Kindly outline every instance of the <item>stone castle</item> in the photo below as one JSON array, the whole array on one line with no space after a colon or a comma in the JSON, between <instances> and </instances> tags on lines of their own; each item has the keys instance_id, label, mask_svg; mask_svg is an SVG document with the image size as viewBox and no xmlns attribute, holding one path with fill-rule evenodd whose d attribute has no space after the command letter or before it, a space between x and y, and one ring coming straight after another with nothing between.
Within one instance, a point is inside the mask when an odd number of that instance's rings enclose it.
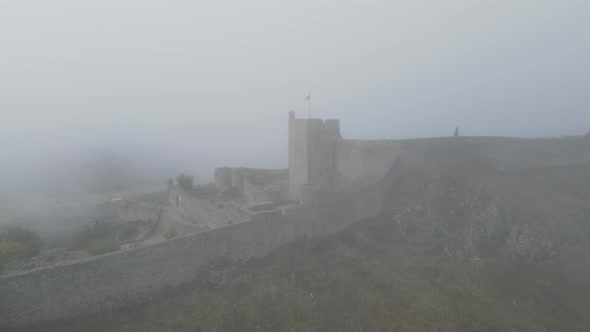
<instances>
[{"instance_id":1,"label":"stone castle","mask_svg":"<svg viewBox=\"0 0 590 332\"><path fill-rule=\"evenodd\" d=\"M321 201L323 196L329 196L337 192L350 192L381 182L401 164L409 167L430 168L465 162L482 162L501 170L508 170L590 163L590 136L534 139L501 137L448 137L401 140L350 140L341 138L339 120L306 119L296 118L293 110L289 114L289 168L285 170L267 170L223 167L215 170L215 188L223 192L231 192L239 203L257 209L271 209L275 206L304 205L314 205Z\"/></svg>"},{"instance_id":2,"label":"stone castle","mask_svg":"<svg viewBox=\"0 0 590 332\"><path fill-rule=\"evenodd\" d=\"M195 222L180 222L176 224L184 236L167 241L0 277L0 327L17 326L114 309L153 298L166 289L207 277L219 270L221 265L239 263L251 257L266 255L280 245L306 237L321 237L336 233L351 224L379 214L384 206L387 189L394 185L396 170L402 167L431 168L465 162L481 162L501 170L509 170L590 163L590 136L535 139L497 137L452 137L399 140L350 140L341 138L339 120L298 119L292 111L289 115L289 169L267 170L244 168L219 168L215 170L215 186L203 187L188 192L173 183L168 183L168 208Z\"/></svg>"}]
</instances>

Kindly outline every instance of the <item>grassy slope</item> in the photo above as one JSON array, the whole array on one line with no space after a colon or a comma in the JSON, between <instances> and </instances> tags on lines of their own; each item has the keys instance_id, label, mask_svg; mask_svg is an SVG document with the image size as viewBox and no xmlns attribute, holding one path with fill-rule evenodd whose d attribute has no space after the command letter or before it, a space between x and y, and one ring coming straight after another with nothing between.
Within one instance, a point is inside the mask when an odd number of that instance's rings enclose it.
<instances>
[{"instance_id":1,"label":"grassy slope","mask_svg":"<svg viewBox=\"0 0 590 332\"><path fill-rule=\"evenodd\" d=\"M321 240L312 240L283 246L267 257L250 261L239 268L234 276L222 287L189 287L177 294L146 305L101 317L93 316L51 326L42 326L45 331L393 331L590 331L590 252L585 226L572 231L558 256L533 264L516 264L499 254L489 255L477 261L449 257L443 249L449 242L449 238L426 236L419 234L402 234L390 216L385 215L353 226L336 236ZM434 195L424 188L429 185L440 191L463 190L484 184L485 195L499 197L510 202L517 223L545 223L557 219L569 229L586 217L582 213L590 204L590 167L547 170L509 175L469 168L428 172L410 172L398 183L395 195L399 202L419 203L437 209L441 219L451 218L443 211L454 205L452 194Z\"/></svg>"}]
</instances>

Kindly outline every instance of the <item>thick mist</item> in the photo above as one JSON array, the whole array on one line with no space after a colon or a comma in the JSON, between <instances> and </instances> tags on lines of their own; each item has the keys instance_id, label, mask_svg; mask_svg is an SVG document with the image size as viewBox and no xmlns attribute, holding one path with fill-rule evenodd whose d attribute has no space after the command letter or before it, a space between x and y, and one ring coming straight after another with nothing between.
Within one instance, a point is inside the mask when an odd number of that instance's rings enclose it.
<instances>
[{"instance_id":1,"label":"thick mist","mask_svg":"<svg viewBox=\"0 0 590 332\"><path fill-rule=\"evenodd\" d=\"M352 138L400 138L451 135L457 125L463 135L553 136L581 134L590 131L590 98L586 90L590 83L589 3L584 1L370 1L313 1L283 2L259 1L123 1L53 1L0 1L0 109L1 189L9 197L23 184L61 186L89 177L93 166L114 157L155 183L181 171L195 174L199 182L209 182L214 166L287 167L286 122L289 109L306 118L309 109L304 97L311 92L311 117L341 118L343 135Z\"/></svg>"},{"instance_id":2,"label":"thick mist","mask_svg":"<svg viewBox=\"0 0 590 332\"><path fill-rule=\"evenodd\" d=\"M590 81L590 0L0 0L0 329L47 331L466 331L590 331Z\"/></svg>"}]
</instances>

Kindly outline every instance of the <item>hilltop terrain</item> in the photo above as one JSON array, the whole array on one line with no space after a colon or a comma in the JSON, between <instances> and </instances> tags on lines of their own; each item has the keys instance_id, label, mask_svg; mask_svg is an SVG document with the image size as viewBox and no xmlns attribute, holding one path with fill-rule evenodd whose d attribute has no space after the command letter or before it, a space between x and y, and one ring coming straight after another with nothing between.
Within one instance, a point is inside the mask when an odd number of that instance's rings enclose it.
<instances>
[{"instance_id":1,"label":"hilltop terrain","mask_svg":"<svg viewBox=\"0 0 590 332\"><path fill-rule=\"evenodd\" d=\"M504 173L480 164L463 164L439 169L401 169L386 197L387 207L380 216L356 224L337 235L319 240L305 240L280 247L267 257L250 260L241 266L225 268L223 274L203 276L202 281L170 292L154 302L106 315L96 315L38 327L45 331L391 331L590 331L590 226L590 166L557 167Z\"/></svg>"}]
</instances>

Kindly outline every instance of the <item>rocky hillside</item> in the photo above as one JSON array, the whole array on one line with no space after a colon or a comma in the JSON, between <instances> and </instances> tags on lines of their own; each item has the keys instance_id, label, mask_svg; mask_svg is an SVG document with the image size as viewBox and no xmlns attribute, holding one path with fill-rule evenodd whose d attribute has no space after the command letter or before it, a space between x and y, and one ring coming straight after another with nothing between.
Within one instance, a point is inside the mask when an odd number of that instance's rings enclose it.
<instances>
[{"instance_id":1,"label":"rocky hillside","mask_svg":"<svg viewBox=\"0 0 590 332\"><path fill-rule=\"evenodd\" d=\"M431 239L444 239L444 251L450 256L477 261L486 256L500 256L522 263L531 263L559 255L561 248L584 244L590 237L590 167L584 166L539 169L508 173L499 173L479 164L469 164L433 170L406 169L398 173L388 196L388 209L383 215L398 226L399 234Z\"/></svg>"},{"instance_id":2,"label":"rocky hillside","mask_svg":"<svg viewBox=\"0 0 590 332\"><path fill-rule=\"evenodd\" d=\"M433 170L398 169L387 197L387 208L379 217L356 224L336 236L320 240L310 240L283 246L267 257L250 261L245 265L225 270L233 273L203 276L204 282L188 286L153 303L100 317L95 316L38 328L44 331L385 331L590 331L590 223L590 166L531 170L514 173L501 173L478 163Z\"/></svg>"}]
</instances>

